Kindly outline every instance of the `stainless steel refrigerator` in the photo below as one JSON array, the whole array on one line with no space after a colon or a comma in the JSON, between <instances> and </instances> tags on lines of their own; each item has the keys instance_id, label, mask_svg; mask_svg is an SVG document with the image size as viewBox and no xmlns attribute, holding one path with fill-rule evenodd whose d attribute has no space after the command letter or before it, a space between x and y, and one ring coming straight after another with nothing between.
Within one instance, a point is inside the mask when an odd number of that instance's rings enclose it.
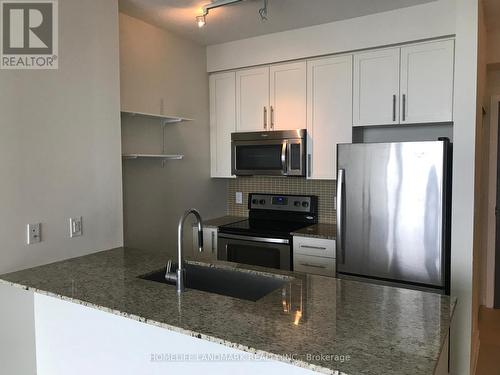
<instances>
[{"instance_id":1,"label":"stainless steel refrigerator","mask_svg":"<svg viewBox=\"0 0 500 375\"><path fill-rule=\"evenodd\" d=\"M449 295L450 273L450 240L451 168L452 146L448 139L443 138L438 141L388 143L342 144L337 147L337 276L418 289L427 289Z\"/></svg>"}]
</instances>

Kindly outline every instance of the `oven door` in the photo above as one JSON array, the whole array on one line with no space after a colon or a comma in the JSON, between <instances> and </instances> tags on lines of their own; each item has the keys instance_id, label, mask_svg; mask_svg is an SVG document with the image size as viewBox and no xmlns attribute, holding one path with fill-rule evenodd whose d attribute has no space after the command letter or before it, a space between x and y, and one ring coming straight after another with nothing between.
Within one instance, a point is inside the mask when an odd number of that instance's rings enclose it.
<instances>
[{"instance_id":1,"label":"oven door","mask_svg":"<svg viewBox=\"0 0 500 375\"><path fill-rule=\"evenodd\" d=\"M291 244L289 239L274 239L219 233L218 238L218 259L221 260L276 269L291 270Z\"/></svg>"},{"instance_id":2,"label":"oven door","mask_svg":"<svg viewBox=\"0 0 500 375\"><path fill-rule=\"evenodd\" d=\"M280 176L287 175L288 164L287 161L287 140L260 140L256 141L232 141L232 175L276 175Z\"/></svg>"}]
</instances>

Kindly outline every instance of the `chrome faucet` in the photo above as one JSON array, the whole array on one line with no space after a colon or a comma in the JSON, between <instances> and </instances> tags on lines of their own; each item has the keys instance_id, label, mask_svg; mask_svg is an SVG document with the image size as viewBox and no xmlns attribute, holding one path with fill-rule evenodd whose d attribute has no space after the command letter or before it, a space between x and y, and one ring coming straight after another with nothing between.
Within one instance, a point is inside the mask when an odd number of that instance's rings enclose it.
<instances>
[{"instance_id":1,"label":"chrome faucet","mask_svg":"<svg viewBox=\"0 0 500 375\"><path fill-rule=\"evenodd\" d=\"M172 264L171 260L168 261L166 269L165 279L169 281L176 281L177 291L178 293L182 293L185 289L184 282L185 284L185 271L183 261L183 251L182 247L183 239L183 233L184 223L187 217L192 214L196 217L198 229L198 251L201 252L203 251L203 230L202 219L200 213L196 209L192 208L186 211L181 217L179 221L178 228L178 243L177 247L178 253L178 268L176 273L171 272Z\"/></svg>"}]
</instances>

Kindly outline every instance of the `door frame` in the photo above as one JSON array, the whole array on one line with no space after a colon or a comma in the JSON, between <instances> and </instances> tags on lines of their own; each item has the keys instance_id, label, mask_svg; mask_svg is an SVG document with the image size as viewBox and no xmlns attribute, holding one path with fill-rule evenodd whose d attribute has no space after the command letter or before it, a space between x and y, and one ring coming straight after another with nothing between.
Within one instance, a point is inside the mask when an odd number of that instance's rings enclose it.
<instances>
[{"instance_id":1,"label":"door frame","mask_svg":"<svg viewBox=\"0 0 500 375\"><path fill-rule=\"evenodd\" d=\"M485 299L486 307L493 308L495 305L500 306L500 297L495 302L495 288L497 291L497 295L500 294L500 269L500 261L497 268L495 262L497 250L496 222L497 190L498 171L499 131L499 117L500 95L496 96L492 96L490 104L490 132L489 173L488 210L488 233L486 253L486 264ZM497 289L494 285L498 284ZM497 278L494 277L497 273ZM500 259L500 253L498 258Z\"/></svg>"}]
</instances>

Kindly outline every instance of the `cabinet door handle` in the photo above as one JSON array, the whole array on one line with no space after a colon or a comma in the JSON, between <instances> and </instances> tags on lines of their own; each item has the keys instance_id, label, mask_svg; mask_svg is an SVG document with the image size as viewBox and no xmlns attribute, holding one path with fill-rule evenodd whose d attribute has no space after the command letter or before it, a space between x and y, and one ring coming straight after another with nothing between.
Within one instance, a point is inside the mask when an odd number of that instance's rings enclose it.
<instances>
[{"instance_id":1,"label":"cabinet door handle","mask_svg":"<svg viewBox=\"0 0 500 375\"><path fill-rule=\"evenodd\" d=\"M393 95L393 108L392 119L394 123L396 120L396 95Z\"/></svg>"},{"instance_id":2,"label":"cabinet door handle","mask_svg":"<svg viewBox=\"0 0 500 375\"><path fill-rule=\"evenodd\" d=\"M324 269L327 267L319 265L315 265L307 263L301 263L302 266L308 267L319 268Z\"/></svg>"},{"instance_id":3,"label":"cabinet door handle","mask_svg":"<svg viewBox=\"0 0 500 375\"><path fill-rule=\"evenodd\" d=\"M315 246L307 245L300 245L300 247L310 249L322 250L326 250L326 248L324 247Z\"/></svg>"},{"instance_id":4,"label":"cabinet door handle","mask_svg":"<svg viewBox=\"0 0 500 375\"><path fill-rule=\"evenodd\" d=\"M403 100L402 107L402 112L403 110L402 116L402 120L405 121L406 121L406 94L403 94L403 97L402 102Z\"/></svg>"},{"instance_id":5,"label":"cabinet door handle","mask_svg":"<svg viewBox=\"0 0 500 375\"><path fill-rule=\"evenodd\" d=\"M271 114L271 130L274 130L274 110L273 106L270 106Z\"/></svg>"},{"instance_id":6,"label":"cabinet door handle","mask_svg":"<svg viewBox=\"0 0 500 375\"><path fill-rule=\"evenodd\" d=\"M211 236L211 241L212 253L214 253L215 245L215 232L212 231Z\"/></svg>"},{"instance_id":7,"label":"cabinet door handle","mask_svg":"<svg viewBox=\"0 0 500 375\"><path fill-rule=\"evenodd\" d=\"M267 110L266 106L264 106L263 113L263 120L264 130L267 130Z\"/></svg>"}]
</instances>

